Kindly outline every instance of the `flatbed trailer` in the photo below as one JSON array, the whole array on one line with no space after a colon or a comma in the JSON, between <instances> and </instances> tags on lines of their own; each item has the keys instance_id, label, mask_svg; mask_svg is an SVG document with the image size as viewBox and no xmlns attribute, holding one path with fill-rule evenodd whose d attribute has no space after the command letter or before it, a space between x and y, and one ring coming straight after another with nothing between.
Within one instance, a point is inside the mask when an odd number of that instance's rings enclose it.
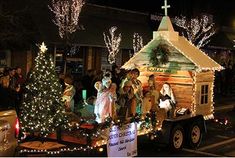
<instances>
[{"instance_id":1,"label":"flatbed trailer","mask_svg":"<svg viewBox=\"0 0 235 158\"><path fill-rule=\"evenodd\" d=\"M186 113L183 115L177 115L173 118L164 118L164 109L159 109L154 113L150 113L144 117L136 117L130 118L124 122L120 122L115 124L112 120L99 124L95 123L88 123L80 118L79 118L74 114L72 114L74 119L71 120L72 130L59 130L55 133L52 134L46 139L43 141L49 141L53 140L61 144L65 144L67 146L56 149L48 150L41 150L25 148L20 148L20 156L25 156L24 154L34 153L45 156L52 155L62 154L68 152L73 152L80 153L85 156L105 154L105 153L99 151L106 151L109 157L108 150L109 146L112 146L109 141L112 136L110 135L112 127L117 126L121 129L126 126L130 126L134 123L136 126L136 133L137 137L135 139L132 137L126 137L126 140L131 142L137 140L140 137L145 137L144 140L148 139L158 146L159 145L166 145L171 151L175 152L179 151L184 147L196 149L200 145L203 135L206 131L206 127L204 118L202 115L198 115L194 116L190 113ZM137 153L139 151L133 150ZM129 131L126 132L127 136ZM138 145L141 141L137 143Z\"/></svg>"},{"instance_id":2,"label":"flatbed trailer","mask_svg":"<svg viewBox=\"0 0 235 158\"><path fill-rule=\"evenodd\" d=\"M107 144L109 137L109 133L110 129L114 126L118 126L121 128L126 125L133 123L136 123L137 129L137 137L142 136L146 136L152 141L156 142L156 144L162 144L166 145L173 151L178 151L182 149L182 147L187 146L187 148L194 148L192 149L198 148L200 144L204 133L206 133L206 126L205 121L203 116L201 115L192 116L192 114L186 114L182 115L169 119L167 118L163 119L160 117L161 113L158 114L160 115L156 114L156 120L150 119L153 118L150 114L149 117L133 119L135 118L130 119L124 123L117 125L118 124L106 125L109 123L99 124L91 124L83 123L85 124L80 124L79 129L71 131L63 132L57 135L52 136L51 138L55 138L64 142L71 142L76 144L81 145L88 150L92 149L96 149ZM158 119L158 115L160 119Z\"/></svg>"}]
</instances>

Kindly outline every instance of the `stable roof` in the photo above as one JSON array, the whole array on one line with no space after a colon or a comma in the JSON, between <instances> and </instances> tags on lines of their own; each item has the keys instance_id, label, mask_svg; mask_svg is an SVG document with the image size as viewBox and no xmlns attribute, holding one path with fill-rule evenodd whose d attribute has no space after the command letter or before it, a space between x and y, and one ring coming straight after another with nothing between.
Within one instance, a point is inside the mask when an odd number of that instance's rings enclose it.
<instances>
[{"instance_id":1,"label":"stable roof","mask_svg":"<svg viewBox=\"0 0 235 158\"><path fill-rule=\"evenodd\" d=\"M160 41L165 41L163 42L175 49L193 63L196 67L196 69L200 71L205 70L220 70L224 68L216 62L207 55L202 51L190 42L184 37L178 35L178 32L175 32L172 26L172 24L169 17L165 16L166 17L163 17L158 29L158 31L154 31L153 34L153 39L146 45L128 61L122 66L122 68L127 69L139 68L145 66L152 66L149 59L149 54L152 49L157 47L160 43Z\"/></svg>"}]
</instances>

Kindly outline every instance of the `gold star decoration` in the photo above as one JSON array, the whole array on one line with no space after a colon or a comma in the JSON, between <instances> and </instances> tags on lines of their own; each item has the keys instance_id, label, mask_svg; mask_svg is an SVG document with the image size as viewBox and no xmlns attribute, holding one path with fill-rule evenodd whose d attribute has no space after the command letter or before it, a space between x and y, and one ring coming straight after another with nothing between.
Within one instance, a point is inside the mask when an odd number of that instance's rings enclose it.
<instances>
[{"instance_id":1,"label":"gold star decoration","mask_svg":"<svg viewBox=\"0 0 235 158\"><path fill-rule=\"evenodd\" d=\"M42 42L42 43L39 48L40 48L40 51L44 53L45 52L46 52L48 48L46 46L44 42Z\"/></svg>"}]
</instances>

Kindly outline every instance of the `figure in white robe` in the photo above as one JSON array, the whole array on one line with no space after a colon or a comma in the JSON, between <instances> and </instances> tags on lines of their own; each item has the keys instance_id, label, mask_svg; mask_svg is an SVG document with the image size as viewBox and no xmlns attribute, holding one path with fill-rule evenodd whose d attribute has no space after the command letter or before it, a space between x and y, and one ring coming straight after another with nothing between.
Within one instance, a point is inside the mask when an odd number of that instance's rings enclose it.
<instances>
[{"instance_id":1,"label":"figure in white robe","mask_svg":"<svg viewBox=\"0 0 235 158\"><path fill-rule=\"evenodd\" d=\"M168 83L164 83L162 89L160 91L160 100L159 107L162 108L166 109L167 113L171 111L169 110L173 110L176 103L174 95L172 89Z\"/></svg>"},{"instance_id":2,"label":"figure in white robe","mask_svg":"<svg viewBox=\"0 0 235 158\"><path fill-rule=\"evenodd\" d=\"M111 78L109 77L105 77L102 79L102 83L101 81L96 82L95 84L95 88L96 88L98 92L97 94L97 98L95 102L94 112L96 116L96 121L99 123L105 122L105 119L108 117L114 118L116 117L116 113L115 102L117 98L116 93L116 84L111 82Z\"/></svg>"}]
</instances>

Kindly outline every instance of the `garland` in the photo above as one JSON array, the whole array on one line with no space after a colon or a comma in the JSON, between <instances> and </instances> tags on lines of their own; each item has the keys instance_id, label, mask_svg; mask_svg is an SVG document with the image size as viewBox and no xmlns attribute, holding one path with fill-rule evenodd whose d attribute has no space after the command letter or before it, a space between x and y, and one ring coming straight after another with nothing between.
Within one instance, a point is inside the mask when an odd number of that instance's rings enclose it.
<instances>
[{"instance_id":1,"label":"garland","mask_svg":"<svg viewBox=\"0 0 235 158\"><path fill-rule=\"evenodd\" d=\"M153 49L152 50L149 55L150 61L151 62L153 66L159 66L161 64L166 64L169 60L168 61L169 52L169 48L168 50L167 45L159 45L159 46Z\"/></svg>"},{"instance_id":2,"label":"garland","mask_svg":"<svg viewBox=\"0 0 235 158\"><path fill-rule=\"evenodd\" d=\"M114 125L116 125L120 127L127 123L124 122L120 120L112 120L112 118L108 117L107 117L104 123L100 124L93 124L94 126L94 128L90 130L83 129L86 125L84 126L82 125L87 123L87 120L83 119L79 120L82 121L78 124L76 129L80 129L80 132L83 136L88 138L88 142L86 146L74 147L70 148L70 147L61 148L56 150L50 150L44 149L46 150L28 149L21 149L19 152L20 155L25 153L29 154L30 153L39 153L43 154L52 155L60 154L65 152L84 151L84 152L89 150L98 149L99 147L99 150L97 151L102 152L103 150L102 145L104 145L108 142L104 141L101 142L103 143L96 145L91 145L91 139L92 137L96 137L96 139L105 128L110 128ZM153 139L157 138L156 137L156 131L154 131L156 122L157 122L156 117L156 112L151 111L150 113L147 113L145 117L141 118L141 114L137 114L131 118L129 123L135 122L138 123L141 121L144 121L140 126L141 129L146 129L150 130L149 132L149 136L154 138ZM153 128L150 127L152 126Z\"/></svg>"}]
</instances>

